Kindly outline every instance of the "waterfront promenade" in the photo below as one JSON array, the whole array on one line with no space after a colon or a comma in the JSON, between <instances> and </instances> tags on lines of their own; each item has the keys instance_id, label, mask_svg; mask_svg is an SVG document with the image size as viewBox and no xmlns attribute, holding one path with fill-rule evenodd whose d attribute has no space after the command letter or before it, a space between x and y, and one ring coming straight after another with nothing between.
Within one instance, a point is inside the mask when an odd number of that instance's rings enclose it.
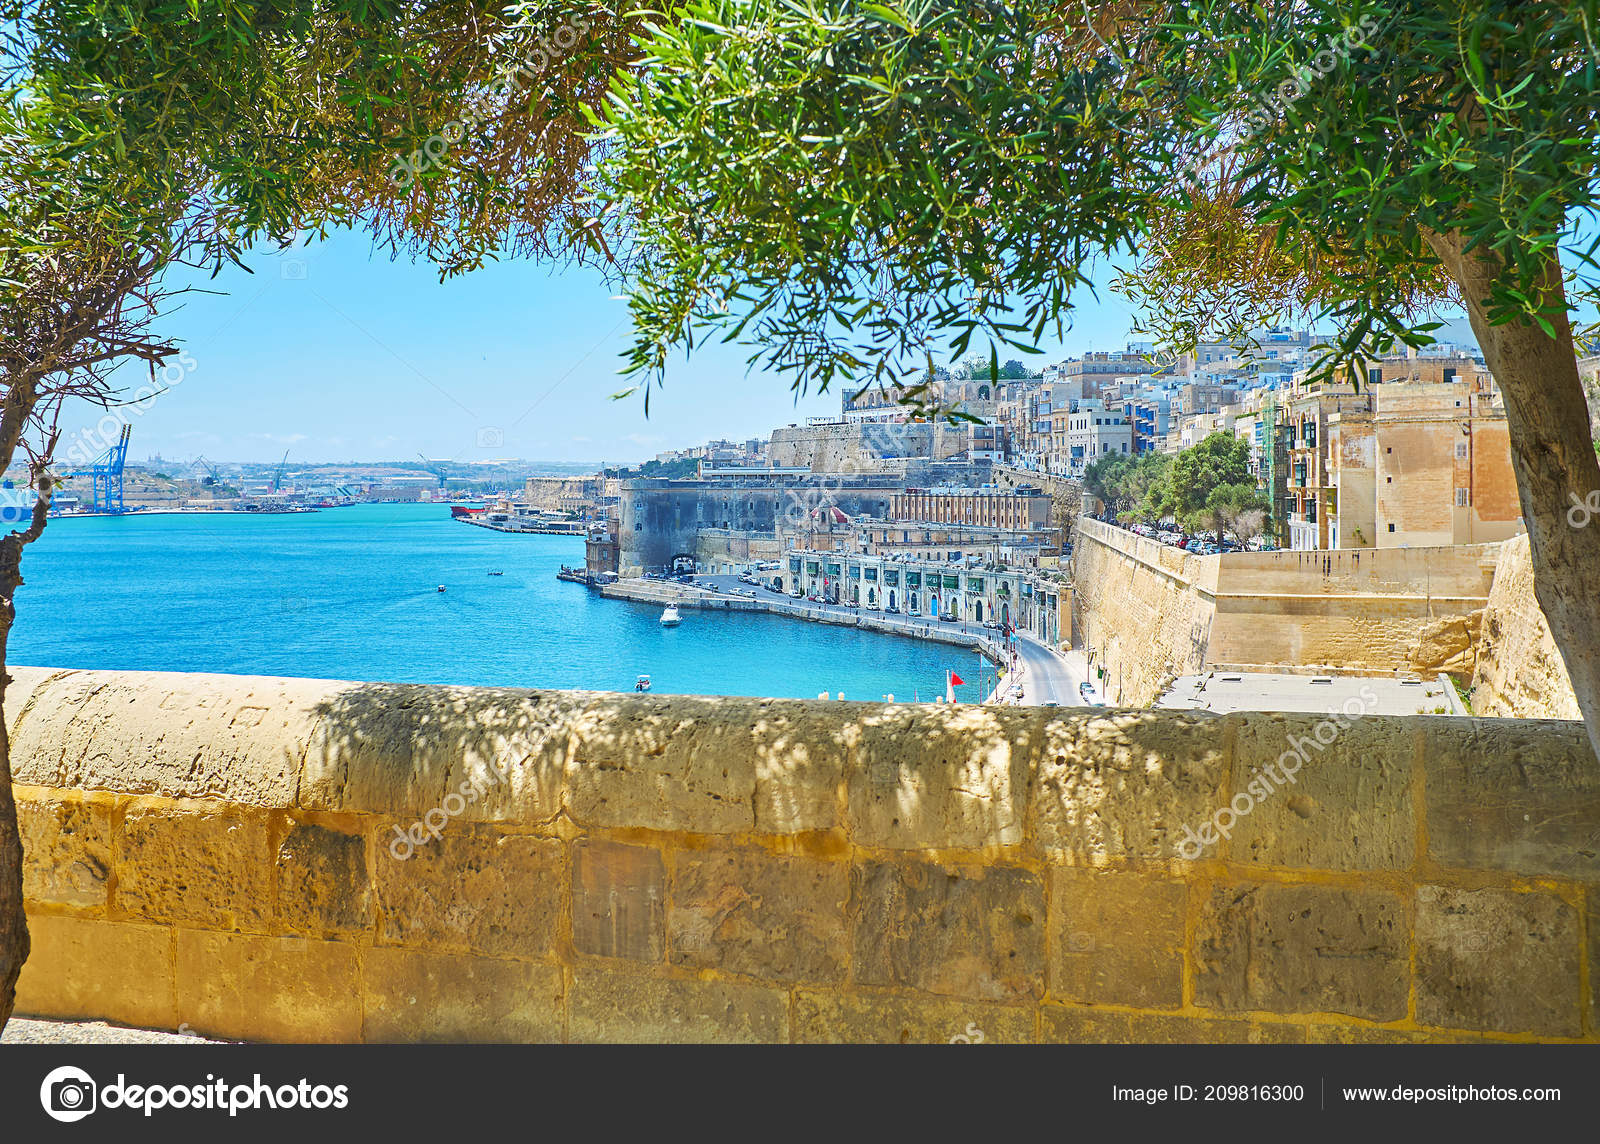
<instances>
[{"instance_id":1,"label":"waterfront promenade","mask_svg":"<svg viewBox=\"0 0 1600 1144\"><path fill-rule=\"evenodd\" d=\"M624 579L598 589L607 598L713 610L757 611L815 622L857 627L972 648L997 665L1011 667L1011 655L998 630L967 622L952 622L886 613L860 607L802 600L741 583L735 575L700 575L690 584L667 580ZM1026 633L1018 632L1015 639L1016 665L986 697L984 702L1006 705L1084 705L1078 686L1090 676L1081 653L1060 654Z\"/></svg>"}]
</instances>

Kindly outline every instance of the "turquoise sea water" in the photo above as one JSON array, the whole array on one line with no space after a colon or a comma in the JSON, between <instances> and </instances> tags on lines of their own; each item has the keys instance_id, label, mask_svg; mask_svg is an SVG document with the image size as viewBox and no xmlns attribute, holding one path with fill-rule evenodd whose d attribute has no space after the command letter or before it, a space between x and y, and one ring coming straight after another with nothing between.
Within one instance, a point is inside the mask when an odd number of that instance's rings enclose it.
<instances>
[{"instance_id":1,"label":"turquoise sea water","mask_svg":"<svg viewBox=\"0 0 1600 1144\"><path fill-rule=\"evenodd\" d=\"M8 658L12 664L301 676L341 679L631 691L637 674L650 673L654 692L812 698L825 689L858 699L926 697L943 692L943 669L972 667L974 652L905 638L766 615L721 614L684 609L682 626L663 630L658 607L608 600L553 577L561 563L582 564L580 538L505 534L454 522L444 505L372 505L286 515L166 515L56 519L26 552Z\"/></svg>"}]
</instances>

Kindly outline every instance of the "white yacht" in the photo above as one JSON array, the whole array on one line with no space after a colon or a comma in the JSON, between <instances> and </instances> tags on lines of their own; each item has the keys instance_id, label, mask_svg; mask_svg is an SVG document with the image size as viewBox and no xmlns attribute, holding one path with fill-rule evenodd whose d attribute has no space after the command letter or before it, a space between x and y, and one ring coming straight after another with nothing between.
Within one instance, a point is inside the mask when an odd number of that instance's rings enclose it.
<instances>
[{"instance_id":1,"label":"white yacht","mask_svg":"<svg viewBox=\"0 0 1600 1144\"><path fill-rule=\"evenodd\" d=\"M679 625L681 621L681 617L678 608L675 604L668 604L660 618L660 622L661 626L670 627Z\"/></svg>"}]
</instances>

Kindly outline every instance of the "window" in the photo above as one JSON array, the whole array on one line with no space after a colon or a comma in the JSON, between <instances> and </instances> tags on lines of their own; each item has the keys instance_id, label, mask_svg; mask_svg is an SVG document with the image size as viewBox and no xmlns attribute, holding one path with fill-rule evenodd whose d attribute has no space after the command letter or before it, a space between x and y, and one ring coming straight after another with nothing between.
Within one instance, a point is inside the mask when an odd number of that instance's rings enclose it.
<instances>
[{"instance_id":1,"label":"window","mask_svg":"<svg viewBox=\"0 0 1600 1144\"><path fill-rule=\"evenodd\" d=\"M1386 483L1392 483L1392 476L1386 476Z\"/></svg>"},{"instance_id":2,"label":"window","mask_svg":"<svg viewBox=\"0 0 1600 1144\"><path fill-rule=\"evenodd\" d=\"M1468 454L1468 447L1465 442L1455 444L1455 456L1459 459L1466 459Z\"/></svg>"},{"instance_id":3,"label":"window","mask_svg":"<svg viewBox=\"0 0 1600 1144\"><path fill-rule=\"evenodd\" d=\"M1470 505L1469 488L1457 487L1455 491L1455 503L1457 507L1466 507Z\"/></svg>"},{"instance_id":4,"label":"window","mask_svg":"<svg viewBox=\"0 0 1600 1144\"><path fill-rule=\"evenodd\" d=\"M1390 533L1394 533L1396 529L1395 523L1390 522L1387 527L1387 531Z\"/></svg>"}]
</instances>

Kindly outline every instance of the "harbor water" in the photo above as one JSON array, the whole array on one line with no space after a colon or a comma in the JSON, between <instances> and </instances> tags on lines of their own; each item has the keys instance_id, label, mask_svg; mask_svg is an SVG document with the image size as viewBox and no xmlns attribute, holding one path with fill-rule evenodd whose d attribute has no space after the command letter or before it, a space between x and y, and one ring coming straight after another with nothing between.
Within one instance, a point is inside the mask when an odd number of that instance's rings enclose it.
<instances>
[{"instance_id":1,"label":"harbor water","mask_svg":"<svg viewBox=\"0 0 1600 1144\"><path fill-rule=\"evenodd\" d=\"M58 667L282 675L338 679L632 691L638 674L649 673L656 693L812 698L825 690L851 699L928 698L941 694L946 667L972 680L977 669L974 651L909 638L762 614L684 611L680 627L662 628L658 606L603 599L582 586L554 579L561 564L582 564L581 537L507 534L454 522L445 505L366 505L297 514L160 514L52 519L42 538L26 550L8 661Z\"/></svg>"}]
</instances>

